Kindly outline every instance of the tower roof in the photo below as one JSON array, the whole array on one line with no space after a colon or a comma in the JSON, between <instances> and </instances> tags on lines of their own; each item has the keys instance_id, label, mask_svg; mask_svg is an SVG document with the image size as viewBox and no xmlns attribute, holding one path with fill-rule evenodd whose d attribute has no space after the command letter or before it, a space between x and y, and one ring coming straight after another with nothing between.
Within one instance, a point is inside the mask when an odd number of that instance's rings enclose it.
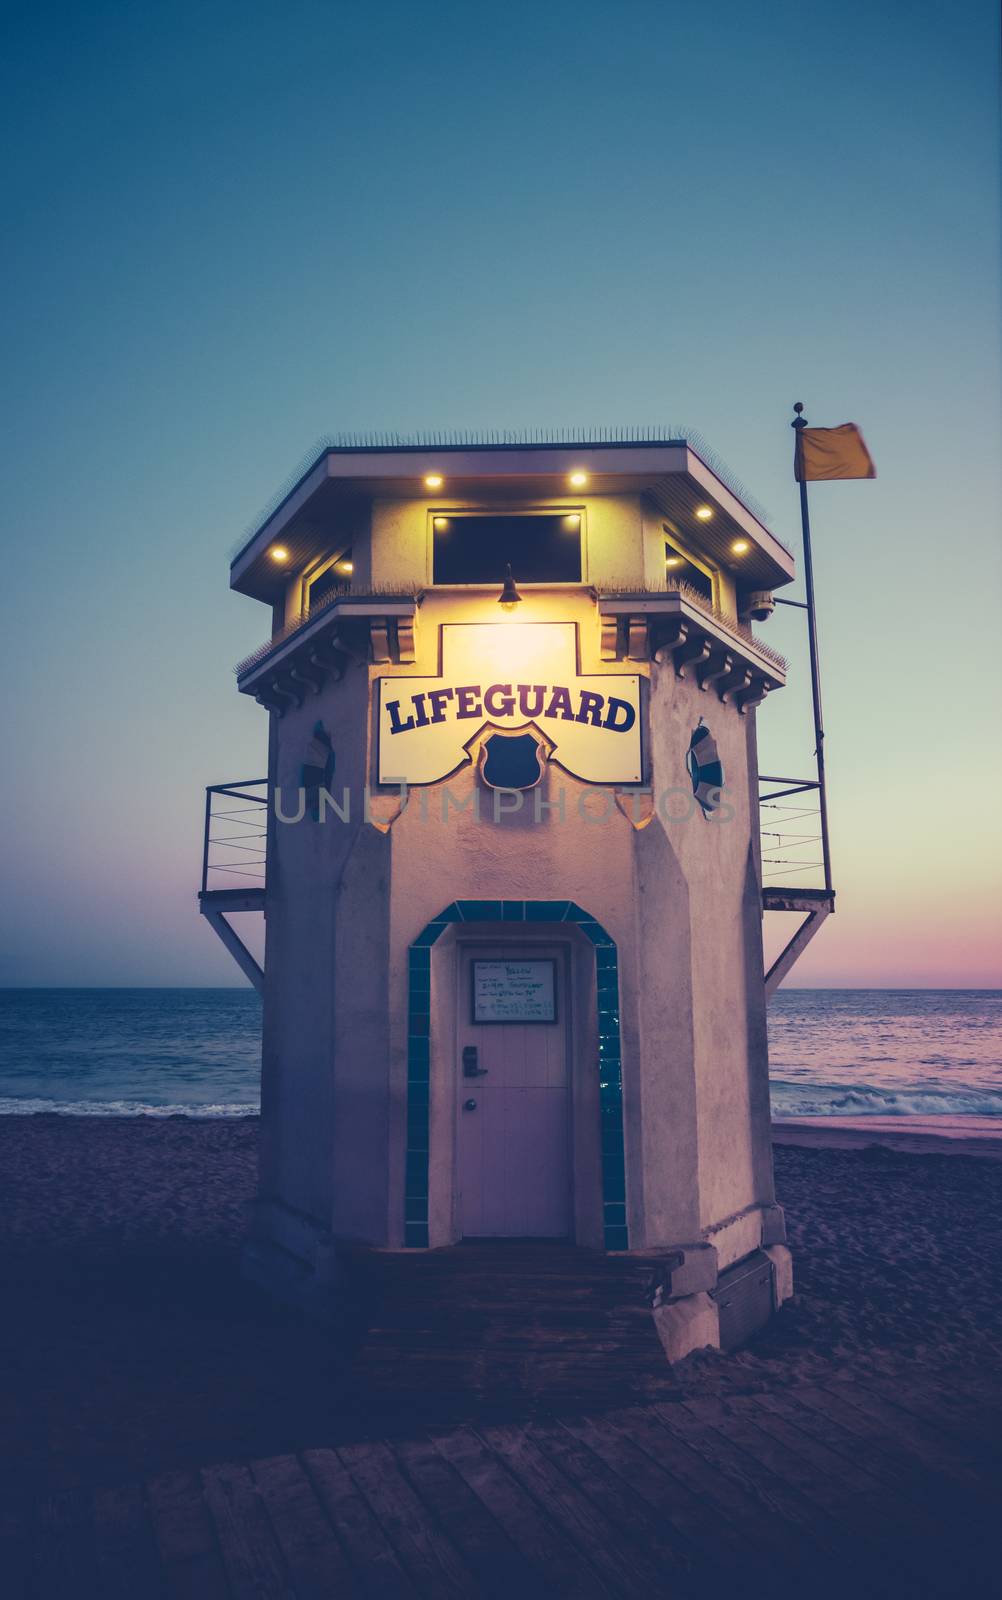
<instances>
[{"instance_id":1,"label":"tower roof","mask_svg":"<svg viewBox=\"0 0 1002 1600\"><path fill-rule=\"evenodd\" d=\"M585 474L587 496L644 493L679 533L695 525L706 554L724 556L735 537L750 544L741 565L749 585L772 589L792 580L794 557L767 527L764 513L705 446L693 437L610 437L532 436L393 438L346 438L322 444L241 542L231 561L231 588L271 603L279 589L280 577L266 552L278 540L296 564L304 564L323 552L352 502L373 499L451 498L498 502L566 496L572 474ZM712 517L693 523L699 509L709 507ZM441 480L430 488L425 481L431 475Z\"/></svg>"}]
</instances>

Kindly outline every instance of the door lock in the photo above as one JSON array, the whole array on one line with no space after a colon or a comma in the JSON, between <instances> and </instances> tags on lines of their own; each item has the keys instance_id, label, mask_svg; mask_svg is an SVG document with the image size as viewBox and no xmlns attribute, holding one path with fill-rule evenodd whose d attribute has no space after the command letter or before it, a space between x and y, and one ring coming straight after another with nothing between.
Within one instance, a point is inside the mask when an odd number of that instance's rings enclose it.
<instances>
[{"instance_id":1,"label":"door lock","mask_svg":"<svg viewBox=\"0 0 1002 1600\"><path fill-rule=\"evenodd\" d=\"M463 1107L464 1111L471 1111L477 1108L477 1102L475 1098L468 1098L463 1103Z\"/></svg>"},{"instance_id":2,"label":"door lock","mask_svg":"<svg viewBox=\"0 0 1002 1600\"><path fill-rule=\"evenodd\" d=\"M488 1070L480 1068L478 1064L478 1048L473 1045L467 1045L462 1052L462 1065L464 1078L475 1078L486 1075Z\"/></svg>"}]
</instances>

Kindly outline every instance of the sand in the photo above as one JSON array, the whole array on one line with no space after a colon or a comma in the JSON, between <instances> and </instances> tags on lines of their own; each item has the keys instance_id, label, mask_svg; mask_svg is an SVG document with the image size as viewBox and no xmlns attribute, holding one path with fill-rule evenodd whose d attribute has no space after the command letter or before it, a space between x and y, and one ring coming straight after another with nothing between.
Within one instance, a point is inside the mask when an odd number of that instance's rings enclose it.
<instances>
[{"instance_id":1,"label":"sand","mask_svg":"<svg viewBox=\"0 0 1002 1600\"><path fill-rule=\"evenodd\" d=\"M958 1117L937 1115L900 1117L820 1117L783 1120L774 1124L773 1144L790 1144L816 1148L859 1149L876 1144L887 1148L916 1154L973 1155L987 1159L1002 1160L1002 1133L997 1117Z\"/></svg>"},{"instance_id":2,"label":"sand","mask_svg":"<svg viewBox=\"0 0 1002 1600\"><path fill-rule=\"evenodd\" d=\"M253 1193L258 1122L40 1117L0 1118L0 1252L6 1310L0 1322L0 1431L5 1439L2 1489L31 1493L81 1482L113 1482L166 1467L276 1453L408 1427L407 1402L363 1393L330 1337L241 1283L237 1266L245 1203ZM797 1297L747 1349L732 1355L699 1353L665 1377L679 1395L750 1392L864 1370L998 1368L1002 1347L1002 1171L992 1139L947 1142L927 1132L865 1130L785 1124L776 1130L777 1187L786 1211L797 1276ZM466 1414L460 1395L445 1422ZM918 1151L893 1145L916 1138L927 1143Z\"/></svg>"}]
</instances>

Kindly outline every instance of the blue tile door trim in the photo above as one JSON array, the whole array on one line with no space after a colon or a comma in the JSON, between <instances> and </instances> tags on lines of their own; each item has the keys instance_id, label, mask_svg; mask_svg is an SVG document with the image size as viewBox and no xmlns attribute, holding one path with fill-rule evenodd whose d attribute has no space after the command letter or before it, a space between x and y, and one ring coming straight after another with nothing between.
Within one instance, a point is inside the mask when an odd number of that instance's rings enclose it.
<instances>
[{"instance_id":1,"label":"blue tile door trim","mask_svg":"<svg viewBox=\"0 0 1002 1600\"><path fill-rule=\"evenodd\" d=\"M452 903L430 921L409 949L407 1141L405 1192L405 1245L418 1248L428 1247L430 1020L431 948L449 925L461 922L540 923L574 923L595 946L599 1039L598 1066L600 1099L604 1234L606 1250L628 1249L626 1213L618 970L617 946L603 927L584 910L571 901L497 901L463 900Z\"/></svg>"}]
</instances>

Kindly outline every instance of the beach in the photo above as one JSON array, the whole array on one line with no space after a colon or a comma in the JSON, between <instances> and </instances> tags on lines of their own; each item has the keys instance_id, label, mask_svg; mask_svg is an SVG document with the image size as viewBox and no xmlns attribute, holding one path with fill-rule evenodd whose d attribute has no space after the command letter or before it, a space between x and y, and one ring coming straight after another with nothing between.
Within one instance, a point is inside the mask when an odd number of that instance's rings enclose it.
<instances>
[{"instance_id":1,"label":"beach","mask_svg":"<svg viewBox=\"0 0 1002 1600\"><path fill-rule=\"evenodd\" d=\"M906 1117L844 1117L830 1116L781 1120L773 1123L773 1144L816 1148L860 1150L873 1145L900 1152L943 1156L968 1155L990 1160L1002 1160L1002 1130L998 1117L910 1115Z\"/></svg>"},{"instance_id":2,"label":"beach","mask_svg":"<svg viewBox=\"0 0 1002 1600\"><path fill-rule=\"evenodd\" d=\"M6 1490L22 1496L197 1463L275 1454L480 1415L485 1393L422 1394L422 1372L398 1374L391 1393L358 1378L336 1340L240 1281L238 1256L245 1209L255 1184L258 1119L88 1118L47 1115L0 1118L0 1244L7 1310L2 1321ZM796 1298L750 1346L732 1355L702 1352L663 1374L663 1398L742 1395L862 1373L997 1371L1002 1350L1002 1175L998 1140L968 1140L975 1153L927 1132L832 1129L779 1126L775 1151L778 1197L785 1207L796 1276ZM545 1383L508 1402L531 1412L548 1406ZM624 1371L621 1397L635 1399ZM927 1148L903 1148L917 1137Z\"/></svg>"}]
</instances>

